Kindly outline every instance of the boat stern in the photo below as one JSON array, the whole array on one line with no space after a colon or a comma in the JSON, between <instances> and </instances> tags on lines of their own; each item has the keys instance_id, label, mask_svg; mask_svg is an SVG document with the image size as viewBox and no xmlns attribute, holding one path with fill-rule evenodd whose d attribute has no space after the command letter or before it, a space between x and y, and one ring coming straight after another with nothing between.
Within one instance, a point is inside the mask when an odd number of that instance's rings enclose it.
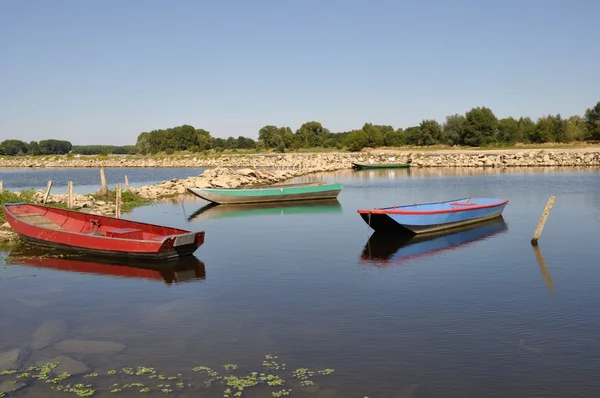
<instances>
[{"instance_id":1,"label":"boat stern","mask_svg":"<svg viewBox=\"0 0 600 398\"><path fill-rule=\"evenodd\" d=\"M197 250L201 246L202 246L205 240L205 231L200 231L198 232L192 232L184 234L165 237L162 242L157 254L161 258L170 258L179 257L191 254Z\"/></svg>"}]
</instances>

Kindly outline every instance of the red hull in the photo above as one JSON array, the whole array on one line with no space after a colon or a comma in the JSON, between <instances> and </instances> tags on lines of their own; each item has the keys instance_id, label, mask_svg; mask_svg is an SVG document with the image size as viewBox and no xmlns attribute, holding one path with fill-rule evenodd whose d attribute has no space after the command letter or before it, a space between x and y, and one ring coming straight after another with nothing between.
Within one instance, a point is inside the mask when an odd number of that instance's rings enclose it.
<instances>
[{"instance_id":1,"label":"red hull","mask_svg":"<svg viewBox=\"0 0 600 398\"><path fill-rule=\"evenodd\" d=\"M135 258L166 259L189 255L204 243L205 232L192 232L180 229L78 212L40 205L17 203L4 205L4 211L7 222L26 242L38 245L65 249L85 253Z\"/></svg>"}]
</instances>

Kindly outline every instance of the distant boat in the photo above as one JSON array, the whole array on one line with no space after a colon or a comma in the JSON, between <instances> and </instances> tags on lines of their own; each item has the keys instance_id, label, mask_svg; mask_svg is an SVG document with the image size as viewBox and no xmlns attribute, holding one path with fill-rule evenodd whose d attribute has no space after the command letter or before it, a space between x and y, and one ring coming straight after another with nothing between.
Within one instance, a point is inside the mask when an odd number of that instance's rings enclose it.
<instances>
[{"instance_id":1,"label":"distant boat","mask_svg":"<svg viewBox=\"0 0 600 398\"><path fill-rule=\"evenodd\" d=\"M25 246L10 252L10 260L16 264L40 268L46 268L61 271L90 274L163 281L168 284L202 280L206 278L205 264L193 255L157 262L150 262L143 260L136 260L75 254L40 248L36 250Z\"/></svg>"},{"instance_id":2,"label":"distant boat","mask_svg":"<svg viewBox=\"0 0 600 398\"><path fill-rule=\"evenodd\" d=\"M353 170L354 169L358 170L367 169L380 169L401 168L408 168L410 167L410 163L371 163L373 164L367 163L352 163Z\"/></svg>"},{"instance_id":3,"label":"distant boat","mask_svg":"<svg viewBox=\"0 0 600 398\"><path fill-rule=\"evenodd\" d=\"M508 199L486 198L464 198L441 202L398 206L365 210L357 210L361 217L371 228L378 232L410 235L434 232L454 228L459 226L481 222L500 216L508 202Z\"/></svg>"},{"instance_id":4,"label":"distant boat","mask_svg":"<svg viewBox=\"0 0 600 398\"><path fill-rule=\"evenodd\" d=\"M221 205L214 203L210 203L202 207L188 217L188 221L237 217L256 216L304 214L339 212L343 211L341 205L337 199L324 200L310 201L298 201L278 202L262 203Z\"/></svg>"},{"instance_id":5,"label":"distant boat","mask_svg":"<svg viewBox=\"0 0 600 398\"><path fill-rule=\"evenodd\" d=\"M305 200L328 199L336 199L342 188L342 184L328 184L324 182L285 184L243 188L231 188L227 189L211 188L187 188L191 193L203 199L214 203L223 204L235 204L275 202Z\"/></svg>"},{"instance_id":6,"label":"distant boat","mask_svg":"<svg viewBox=\"0 0 600 398\"><path fill-rule=\"evenodd\" d=\"M191 232L186 230L79 212L41 205L21 203L9 203L4 205L5 219L24 241L36 245L72 250L77 252L110 256L155 259L167 259L193 254L204 242L205 232Z\"/></svg>"},{"instance_id":7,"label":"distant boat","mask_svg":"<svg viewBox=\"0 0 600 398\"><path fill-rule=\"evenodd\" d=\"M502 216L487 221L440 232L410 236L406 235L393 235L376 232L370 237L361 254L361 262L371 265L384 267L393 264L398 264L415 259L439 254L446 251L453 250L484 240L506 231L508 227Z\"/></svg>"}]
</instances>

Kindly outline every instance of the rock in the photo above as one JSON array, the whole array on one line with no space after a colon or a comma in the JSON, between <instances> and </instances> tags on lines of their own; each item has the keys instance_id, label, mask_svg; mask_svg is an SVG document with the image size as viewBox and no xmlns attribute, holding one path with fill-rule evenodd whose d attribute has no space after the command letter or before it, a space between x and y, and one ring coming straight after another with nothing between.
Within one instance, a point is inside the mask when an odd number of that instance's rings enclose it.
<instances>
[{"instance_id":1,"label":"rock","mask_svg":"<svg viewBox=\"0 0 600 398\"><path fill-rule=\"evenodd\" d=\"M72 340L65 340L58 343L53 347L62 352L68 353L85 354L116 354L122 351L127 347L123 344L118 342L107 341L79 340L74 339Z\"/></svg>"},{"instance_id":2,"label":"rock","mask_svg":"<svg viewBox=\"0 0 600 398\"><path fill-rule=\"evenodd\" d=\"M54 343L60 340L63 336L66 330L66 326L64 322L60 320L44 321L33 334L32 339L31 348L35 350L39 350L45 348Z\"/></svg>"},{"instance_id":3,"label":"rock","mask_svg":"<svg viewBox=\"0 0 600 398\"><path fill-rule=\"evenodd\" d=\"M59 374L66 372L72 375L75 375L87 373L91 370L84 362L79 361L67 356L58 356L53 358L45 360L41 360L37 361L35 365L39 367L46 365L49 363L59 363L59 365L55 368L55 372Z\"/></svg>"},{"instance_id":4,"label":"rock","mask_svg":"<svg viewBox=\"0 0 600 398\"><path fill-rule=\"evenodd\" d=\"M245 169L240 169L236 171L236 174L238 174L242 176L251 177L257 177L256 172L256 171L249 168L243 168Z\"/></svg>"},{"instance_id":5,"label":"rock","mask_svg":"<svg viewBox=\"0 0 600 398\"><path fill-rule=\"evenodd\" d=\"M7 370L19 369L22 364L26 359L28 353L24 350L16 348L9 351L0 354L0 372Z\"/></svg>"},{"instance_id":6,"label":"rock","mask_svg":"<svg viewBox=\"0 0 600 398\"><path fill-rule=\"evenodd\" d=\"M0 242L5 243L16 241L18 238L18 236L14 231L10 230L0 229Z\"/></svg>"},{"instance_id":7,"label":"rock","mask_svg":"<svg viewBox=\"0 0 600 398\"><path fill-rule=\"evenodd\" d=\"M221 188L231 188L232 186L230 185L232 180L226 177L222 176L218 176L218 177L211 180L210 181L211 184L216 187Z\"/></svg>"}]
</instances>

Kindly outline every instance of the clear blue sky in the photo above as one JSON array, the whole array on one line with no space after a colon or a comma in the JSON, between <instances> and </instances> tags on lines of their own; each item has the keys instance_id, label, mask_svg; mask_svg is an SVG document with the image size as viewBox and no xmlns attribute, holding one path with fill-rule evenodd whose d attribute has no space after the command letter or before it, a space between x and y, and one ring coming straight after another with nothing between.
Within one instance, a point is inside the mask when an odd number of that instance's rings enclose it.
<instances>
[{"instance_id":1,"label":"clear blue sky","mask_svg":"<svg viewBox=\"0 0 600 398\"><path fill-rule=\"evenodd\" d=\"M186 124L206 129L215 137L242 136L256 138L258 130L268 123L297 129L303 122L315 120L335 132L359 128L366 122L406 128L430 117L442 122L448 114L462 113L476 106L489 106L498 117L582 114L600 100L600 0L445 0L383 1L335 0L212 0L112 0L92 1L70 0L0 0L0 139L17 138L27 141L54 138L70 140L74 144L133 144L140 132Z\"/></svg>"}]
</instances>

